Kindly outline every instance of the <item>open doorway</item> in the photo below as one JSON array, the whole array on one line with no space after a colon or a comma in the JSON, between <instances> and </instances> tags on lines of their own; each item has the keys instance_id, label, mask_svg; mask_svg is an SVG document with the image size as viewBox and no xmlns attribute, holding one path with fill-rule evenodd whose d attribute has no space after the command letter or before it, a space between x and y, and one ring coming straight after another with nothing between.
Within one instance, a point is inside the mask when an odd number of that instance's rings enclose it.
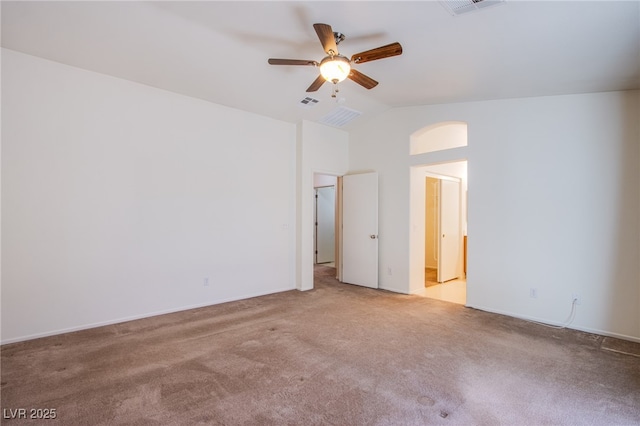
<instances>
[{"instance_id":1,"label":"open doorway","mask_svg":"<svg viewBox=\"0 0 640 426\"><path fill-rule=\"evenodd\" d=\"M338 219L339 197L338 176L314 173L314 231L313 235L314 253L314 282L318 275L337 277L337 264L339 264L339 248Z\"/></svg>"},{"instance_id":2,"label":"open doorway","mask_svg":"<svg viewBox=\"0 0 640 426\"><path fill-rule=\"evenodd\" d=\"M316 183L323 186L316 187L316 212L314 242L316 253L314 264L314 280L319 269L324 269L326 274L326 267L331 267L334 276L339 282L379 289L378 260L378 173L372 171L336 177L315 174ZM334 243L333 261L325 254L330 251L321 247ZM326 178L335 179L335 190L328 190ZM334 199L323 201L323 195ZM320 223L325 216L325 224ZM330 238L325 237L330 233ZM333 214L333 218L327 217Z\"/></svg>"},{"instance_id":3,"label":"open doorway","mask_svg":"<svg viewBox=\"0 0 640 426\"><path fill-rule=\"evenodd\" d=\"M314 232L315 252L315 263L335 267L335 217L336 195L335 185L330 186L315 187L315 198L314 221L315 228Z\"/></svg>"},{"instance_id":4,"label":"open doorway","mask_svg":"<svg viewBox=\"0 0 640 426\"><path fill-rule=\"evenodd\" d=\"M462 304L466 304L466 246L467 224L467 168L466 153L468 142L467 123L462 121L446 121L431 124L416 131L410 135L409 144L411 158L410 175L410 247L409 266L410 289L411 293ZM454 216L449 213L443 213L437 203L442 202L443 187L452 186L441 183L447 181L458 181L453 186L460 186L447 198L459 201L458 207L450 207L459 210L459 221L454 221L454 233L449 230L442 231L442 218ZM442 250L452 250L455 260L450 262L448 268L453 269L453 274L441 272L442 266L436 263L442 259ZM431 238L427 235L431 226ZM428 182L427 177L436 178ZM428 189L434 192L428 194Z\"/></svg>"},{"instance_id":5,"label":"open doorway","mask_svg":"<svg viewBox=\"0 0 640 426\"><path fill-rule=\"evenodd\" d=\"M427 174L426 180L425 231L425 283L444 283L461 277L462 273L460 266L460 249L462 225L460 215L461 211L460 204L461 183L459 178L452 178L445 176Z\"/></svg>"},{"instance_id":6,"label":"open doorway","mask_svg":"<svg viewBox=\"0 0 640 426\"><path fill-rule=\"evenodd\" d=\"M419 292L428 297L460 304L466 304L466 194L467 182L466 161L460 161L424 167L425 178L424 241L424 292Z\"/></svg>"}]
</instances>

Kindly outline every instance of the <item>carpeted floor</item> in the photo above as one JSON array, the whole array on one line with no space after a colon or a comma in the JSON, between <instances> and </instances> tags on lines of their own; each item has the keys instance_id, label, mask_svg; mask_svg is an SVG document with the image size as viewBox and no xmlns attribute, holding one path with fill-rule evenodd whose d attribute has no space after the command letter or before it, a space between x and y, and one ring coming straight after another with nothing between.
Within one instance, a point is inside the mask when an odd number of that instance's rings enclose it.
<instances>
[{"instance_id":1,"label":"carpeted floor","mask_svg":"<svg viewBox=\"0 0 640 426\"><path fill-rule=\"evenodd\" d=\"M332 276L331 271L321 270L316 277L316 289L308 292L288 292L9 345L2 346L1 399L4 424L121 425L426 425L640 425L640 358L615 350L602 350L604 337L570 330L557 330L441 301L340 284ZM56 409L54 421L10 419L22 407L28 417L33 409ZM609 348L616 346L607 338Z\"/></svg>"}]
</instances>

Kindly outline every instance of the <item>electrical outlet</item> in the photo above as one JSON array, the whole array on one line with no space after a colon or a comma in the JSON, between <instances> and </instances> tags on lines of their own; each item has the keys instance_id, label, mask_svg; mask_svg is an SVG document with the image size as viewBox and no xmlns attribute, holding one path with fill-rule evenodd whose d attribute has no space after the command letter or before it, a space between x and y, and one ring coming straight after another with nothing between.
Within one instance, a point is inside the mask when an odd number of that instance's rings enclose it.
<instances>
[{"instance_id":1,"label":"electrical outlet","mask_svg":"<svg viewBox=\"0 0 640 426\"><path fill-rule=\"evenodd\" d=\"M536 288L530 288L529 298L537 298L538 296L538 292Z\"/></svg>"},{"instance_id":2,"label":"electrical outlet","mask_svg":"<svg viewBox=\"0 0 640 426\"><path fill-rule=\"evenodd\" d=\"M388 275L392 275L392 268L390 267L388 267L387 271Z\"/></svg>"},{"instance_id":3,"label":"electrical outlet","mask_svg":"<svg viewBox=\"0 0 640 426\"><path fill-rule=\"evenodd\" d=\"M579 294L573 293L572 296L571 301L573 305L574 301L575 301L576 306L581 304L581 299Z\"/></svg>"},{"instance_id":4,"label":"electrical outlet","mask_svg":"<svg viewBox=\"0 0 640 426\"><path fill-rule=\"evenodd\" d=\"M206 287L210 286L209 285L209 279L210 278L206 277L205 276L203 285Z\"/></svg>"}]
</instances>

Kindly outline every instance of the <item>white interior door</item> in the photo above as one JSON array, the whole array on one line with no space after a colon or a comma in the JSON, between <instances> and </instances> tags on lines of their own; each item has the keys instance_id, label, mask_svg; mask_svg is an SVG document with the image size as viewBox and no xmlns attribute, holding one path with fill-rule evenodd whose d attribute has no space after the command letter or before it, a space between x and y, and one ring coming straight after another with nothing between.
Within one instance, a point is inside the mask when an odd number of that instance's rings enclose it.
<instances>
[{"instance_id":1,"label":"white interior door","mask_svg":"<svg viewBox=\"0 0 640 426\"><path fill-rule=\"evenodd\" d=\"M378 288L378 174L374 172L343 176L343 186L342 193L343 199L343 221L342 282L374 288Z\"/></svg>"},{"instance_id":2,"label":"white interior door","mask_svg":"<svg viewBox=\"0 0 640 426\"><path fill-rule=\"evenodd\" d=\"M329 186L316 188L316 263L328 263L334 261L335 253L335 187Z\"/></svg>"},{"instance_id":3,"label":"white interior door","mask_svg":"<svg viewBox=\"0 0 640 426\"><path fill-rule=\"evenodd\" d=\"M459 277L460 242L461 240L460 217L460 183L456 181L439 179L439 197L440 203L439 214L439 246L437 282L443 282L448 281Z\"/></svg>"}]
</instances>

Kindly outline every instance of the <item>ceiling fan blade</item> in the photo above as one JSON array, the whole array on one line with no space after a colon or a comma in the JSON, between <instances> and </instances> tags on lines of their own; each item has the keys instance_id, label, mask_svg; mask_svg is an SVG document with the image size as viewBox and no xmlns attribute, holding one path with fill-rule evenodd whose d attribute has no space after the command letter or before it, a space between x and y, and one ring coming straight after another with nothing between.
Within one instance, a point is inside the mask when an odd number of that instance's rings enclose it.
<instances>
[{"instance_id":1,"label":"ceiling fan blade","mask_svg":"<svg viewBox=\"0 0 640 426\"><path fill-rule=\"evenodd\" d=\"M309 87L306 91L307 92L314 92L318 90L323 84L326 80L325 79L322 75L319 75L316 79Z\"/></svg>"},{"instance_id":2,"label":"ceiling fan blade","mask_svg":"<svg viewBox=\"0 0 640 426\"><path fill-rule=\"evenodd\" d=\"M362 63L366 62L385 58L395 56L402 54L402 46L397 42L391 44L383 46L373 49L355 54L351 58L352 63Z\"/></svg>"},{"instance_id":3,"label":"ceiling fan blade","mask_svg":"<svg viewBox=\"0 0 640 426\"><path fill-rule=\"evenodd\" d=\"M379 84L378 82L369 77L362 73L352 68L348 77L351 80L359 84L367 89L371 89Z\"/></svg>"},{"instance_id":4,"label":"ceiling fan blade","mask_svg":"<svg viewBox=\"0 0 640 426\"><path fill-rule=\"evenodd\" d=\"M304 66L308 65L317 66L318 62L311 60L284 59L270 58L269 57L268 62L268 63L272 65L304 65Z\"/></svg>"},{"instance_id":5,"label":"ceiling fan blade","mask_svg":"<svg viewBox=\"0 0 640 426\"><path fill-rule=\"evenodd\" d=\"M336 43L334 34L331 26L327 24L317 23L313 25L325 52L329 55L337 55L338 53L337 45Z\"/></svg>"}]
</instances>

